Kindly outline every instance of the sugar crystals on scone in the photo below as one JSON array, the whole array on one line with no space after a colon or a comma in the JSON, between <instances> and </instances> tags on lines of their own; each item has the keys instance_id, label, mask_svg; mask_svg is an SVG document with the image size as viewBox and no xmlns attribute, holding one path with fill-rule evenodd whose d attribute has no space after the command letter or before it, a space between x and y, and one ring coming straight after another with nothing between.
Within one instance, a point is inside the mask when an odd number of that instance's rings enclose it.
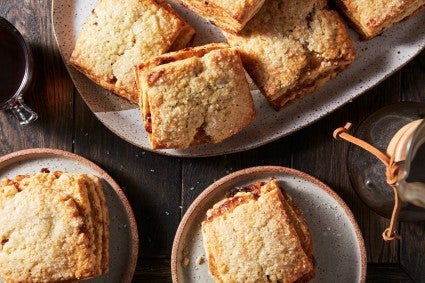
<instances>
[{"instance_id":1,"label":"sugar crystals on scone","mask_svg":"<svg viewBox=\"0 0 425 283\"><path fill-rule=\"evenodd\" d=\"M205 249L210 275L218 282L305 282L315 277L313 250L313 242L305 219L301 211L286 193L282 193L275 179L266 182L260 182L238 189L230 196L213 205L207 212L206 219L202 223L203 244Z\"/></svg>"},{"instance_id":2,"label":"sugar crystals on scone","mask_svg":"<svg viewBox=\"0 0 425 283\"><path fill-rule=\"evenodd\" d=\"M304 1L290 0L270 0L265 2L259 12L252 18L239 34L225 33L228 43L239 51L245 67L253 80L274 108L278 110L286 105L299 99L313 92L350 65L355 58L355 49L344 23L337 12L327 9L327 0L308 0Z\"/></svg>"},{"instance_id":3,"label":"sugar crystals on scone","mask_svg":"<svg viewBox=\"0 0 425 283\"><path fill-rule=\"evenodd\" d=\"M191 40L195 32L193 28L188 24L163 0L156 1L152 0L100 0L83 27L69 61L78 69L97 84L114 93L134 103L138 103L138 96L135 81L133 67L140 62L169 51L178 50L185 47Z\"/></svg>"},{"instance_id":4,"label":"sugar crystals on scone","mask_svg":"<svg viewBox=\"0 0 425 283\"><path fill-rule=\"evenodd\" d=\"M206 143L218 143L244 129L255 117L255 108L246 77L238 52L225 44L221 43L200 46L158 56L137 66L137 81L140 92L140 105L146 130L153 149L170 148L179 148L184 149L194 145Z\"/></svg>"},{"instance_id":5,"label":"sugar crystals on scone","mask_svg":"<svg viewBox=\"0 0 425 283\"><path fill-rule=\"evenodd\" d=\"M340 7L349 20L351 24L361 35L363 39L370 39L381 33L394 24L424 9L425 5L425 0L413 0L409 1L401 0L370 0L366 1L362 0L335 0L336 4Z\"/></svg>"},{"instance_id":6,"label":"sugar crystals on scone","mask_svg":"<svg viewBox=\"0 0 425 283\"><path fill-rule=\"evenodd\" d=\"M0 278L6 282L44 282L71 281L94 277L107 273L109 269L109 216L102 185L98 177L88 174L73 174L57 171L55 172L42 172L30 175L19 175L11 179L2 179L0 186Z\"/></svg>"}]
</instances>

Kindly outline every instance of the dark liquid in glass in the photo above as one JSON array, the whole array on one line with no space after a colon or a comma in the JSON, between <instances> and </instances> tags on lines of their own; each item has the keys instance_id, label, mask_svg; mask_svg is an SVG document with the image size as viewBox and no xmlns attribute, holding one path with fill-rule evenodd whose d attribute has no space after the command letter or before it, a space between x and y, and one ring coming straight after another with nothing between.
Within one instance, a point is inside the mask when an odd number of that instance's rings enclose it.
<instances>
[{"instance_id":1,"label":"dark liquid in glass","mask_svg":"<svg viewBox=\"0 0 425 283\"><path fill-rule=\"evenodd\" d=\"M0 21L0 105L2 105L10 99L16 92L19 88L25 75L26 68L25 49L17 34L8 27L4 25L4 23Z\"/></svg>"}]
</instances>

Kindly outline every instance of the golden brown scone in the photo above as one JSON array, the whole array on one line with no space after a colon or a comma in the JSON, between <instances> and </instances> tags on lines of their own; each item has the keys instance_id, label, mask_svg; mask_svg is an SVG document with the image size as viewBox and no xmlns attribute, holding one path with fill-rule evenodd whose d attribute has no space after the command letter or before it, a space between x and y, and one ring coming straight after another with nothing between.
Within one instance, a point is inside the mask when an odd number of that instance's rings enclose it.
<instances>
[{"instance_id":1,"label":"golden brown scone","mask_svg":"<svg viewBox=\"0 0 425 283\"><path fill-rule=\"evenodd\" d=\"M253 17L239 34L225 33L228 43L239 51L244 65L253 80L271 104L276 110L311 93L331 79L348 66L355 58L355 51L353 43L342 20L336 12L327 10L327 0L308 0L304 1L290 0L270 0L265 2L259 12Z\"/></svg>"},{"instance_id":2,"label":"golden brown scone","mask_svg":"<svg viewBox=\"0 0 425 283\"><path fill-rule=\"evenodd\" d=\"M288 202L281 192L275 180L273 179L267 183L256 183L238 190L235 194L215 204L207 213L207 219L202 222L202 231L204 247L206 252L210 274L219 282L295 282L301 279L305 281L314 277L314 266L312 254L312 243L308 228L300 210L294 207L294 202Z\"/></svg>"},{"instance_id":3,"label":"golden brown scone","mask_svg":"<svg viewBox=\"0 0 425 283\"><path fill-rule=\"evenodd\" d=\"M52 173L37 173L33 175L29 175L19 176L19 188L22 190L36 186L51 188L55 190L64 192L66 194L71 196L76 203L83 219L87 230L87 234L92 244L91 249L97 260L100 254L101 241L99 238L100 231L99 223L94 222L96 213L93 206L93 193L87 186L86 179L87 179L85 175L75 175L57 171ZM101 272L100 261L95 261L96 269L97 274Z\"/></svg>"},{"instance_id":4,"label":"golden brown scone","mask_svg":"<svg viewBox=\"0 0 425 283\"><path fill-rule=\"evenodd\" d=\"M285 200L286 201L282 201L285 210L288 214L290 220L295 229L300 242L303 249L309 259L313 264L315 263L313 251L313 242L308 226L307 222L302 213L293 200L286 192L282 192L282 195ZM311 271L305 274L295 282L306 282L316 277L316 275L314 267ZM277 183L268 182L272 186L277 186Z\"/></svg>"},{"instance_id":5,"label":"golden brown scone","mask_svg":"<svg viewBox=\"0 0 425 283\"><path fill-rule=\"evenodd\" d=\"M0 248L0 276L7 282L45 282L80 279L97 276L103 274L108 270L109 262L109 256L103 256L109 249L109 239L104 239L110 235L104 232L105 228L109 231L109 217L105 218L104 213L108 214L107 206L103 203L104 197L102 185L97 177L87 174L72 174L57 171L52 173L41 172L31 175L20 175L12 179L3 179L0 188L0 223L5 223L10 220L10 224L0 228L0 237L2 241ZM36 198L36 203L30 200ZM11 213L12 218L6 218Z\"/></svg>"},{"instance_id":6,"label":"golden brown scone","mask_svg":"<svg viewBox=\"0 0 425 283\"><path fill-rule=\"evenodd\" d=\"M189 48L176 52L161 55L139 65L136 69L138 86L140 91L140 105L146 130L153 149L168 148L184 148L203 143L218 143L242 130L255 118L255 111L247 80L238 54L236 50L229 48L227 44L210 44L204 46Z\"/></svg>"},{"instance_id":7,"label":"golden brown scone","mask_svg":"<svg viewBox=\"0 0 425 283\"><path fill-rule=\"evenodd\" d=\"M79 213L77 204L71 197L63 193L59 193L52 189L35 186L16 194L11 200L6 202L0 213L0 235L1 239L0 252L0 277L7 282L39 282L68 280L78 278L91 277L94 273L95 258L90 246L90 241L83 218Z\"/></svg>"},{"instance_id":8,"label":"golden brown scone","mask_svg":"<svg viewBox=\"0 0 425 283\"><path fill-rule=\"evenodd\" d=\"M418 12L424 8L425 4L425 0L346 0L335 0L336 3L347 17L350 23L360 34L364 40L370 39L381 33L394 24Z\"/></svg>"},{"instance_id":9,"label":"golden brown scone","mask_svg":"<svg viewBox=\"0 0 425 283\"><path fill-rule=\"evenodd\" d=\"M199 0L179 0L182 4L196 13L212 22L213 24L226 31L236 33L240 31L245 25L259 10L263 4L265 0L236 0L232 1L220 0L211 0L207 1Z\"/></svg>"},{"instance_id":10,"label":"golden brown scone","mask_svg":"<svg viewBox=\"0 0 425 283\"><path fill-rule=\"evenodd\" d=\"M129 0L125 1L115 0L100 0L84 25L75 45L70 61L74 66L97 84L114 93L125 98L134 103L138 103L138 95L134 76L133 67L138 63L171 50L177 50L183 48L189 43L195 32L193 28L180 17L162 0Z\"/></svg>"},{"instance_id":11,"label":"golden brown scone","mask_svg":"<svg viewBox=\"0 0 425 283\"><path fill-rule=\"evenodd\" d=\"M102 273L107 273L109 270L109 237L110 239L109 225L110 221L109 216L109 211L107 205L102 183L98 177L93 175L88 174L86 175L89 180L86 179L87 183L90 188L94 189L95 198L98 198L99 202L99 207L96 211L98 214L95 219L97 219L99 225L102 229L101 236L101 253L102 251L101 258L101 267Z\"/></svg>"}]
</instances>

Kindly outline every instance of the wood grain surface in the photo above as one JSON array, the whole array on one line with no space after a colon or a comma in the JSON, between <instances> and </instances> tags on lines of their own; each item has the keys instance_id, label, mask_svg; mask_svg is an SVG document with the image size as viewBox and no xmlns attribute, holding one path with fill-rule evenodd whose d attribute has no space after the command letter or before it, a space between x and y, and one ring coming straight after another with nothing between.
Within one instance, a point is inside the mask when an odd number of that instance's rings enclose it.
<instances>
[{"instance_id":1,"label":"wood grain surface","mask_svg":"<svg viewBox=\"0 0 425 283\"><path fill-rule=\"evenodd\" d=\"M287 166L303 171L321 180L335 190L348 205L353 212L364 236L368 261L367 282L425 282L425 223L400 223L401 240L386 245L380 235L390 222L367 208L358 197L351 186L345 165L348 143L333 140L332 131L350 121L356 125L379 108L397 101L416 101L425 102L425 52L421 53L404 67L377 86L324 118L293 134L259 148L240 153L208 158L180 158L164 156L138 148L120 139L100 123L76 91L66 71L53 35L51 20L51 0L0 0L0 15L14 24L21 32L29 43L34 54L36 78L32 90L25 94L25 102L39 114L39 119L31 125L21 127L8 111L0 112L0 155L27 148L44 147L61 149L73 152L91 160L108 172L120 185L129 199L137 219L140 236L140 255L133 282L171 282L170 257L173 239L181 217L193 200L211 183L231 172L252 166L267 165Z\"/></svg>"}]
</instances>

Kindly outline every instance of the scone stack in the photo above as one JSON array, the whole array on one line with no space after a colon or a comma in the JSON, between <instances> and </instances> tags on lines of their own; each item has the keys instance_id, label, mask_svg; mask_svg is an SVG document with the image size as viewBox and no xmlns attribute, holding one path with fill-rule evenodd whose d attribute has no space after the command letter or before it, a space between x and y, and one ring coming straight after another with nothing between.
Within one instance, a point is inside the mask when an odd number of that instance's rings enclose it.
<instances>
[{"instance_id":1,"label":"scone stack","mask_svg":"<svg viewBox=\"0 0 425 283\"><path fill-rule=\"evenodd\" d=\"M20 175L12 179L3 179L0 186L0 278L5 282L50 282L76 280L102 275L109 271L109 216L106 201L101 182L98 177L86 174L73 174L62 172L45 173L41 172L31 175Z\"/></svg>"},{"instance_id":2,"label":"scone stack","mask_svg":"<svg viewBox=\"0 0 425 283\"><path fill-rule=\"evenodd\" d=\"M279 110L315 91L348 67L356 59L355 48L344 22L337 12L330 9L327 0L233 0L178 0L181 4L208 20L222 30L228 45L212 43L204 46L183 49L190 43L196 31L187 23L163 0L99 0L92 14L84 25L70 60L78 69L98 84L140 106L146 131L153 149L172 148L185 148L203 143L217 143L241 131L255 118L255 112L244 72L243 66L273 108ZM336 0L339 5L360 32L367 38L375 36L391 25L424 6L425 0L406 1L398 0L389 1L373 0L366 2L351 0ZM239 121L233 119L238 112L241 116ZM215 60L207 59L214 56Z\"/></svg>"},{"instance_id":3,"label":"scone stack","mask_svg":"<svg viewBox=\"0 0 425 283\"><path fill-rule=\"evenodd\" d=\"M238 34L224 32L229 44L240 52L244 65L258 87L274 108L279 110L291 103L300 99L313 92L333 78L352 63L355 58L355 51L353 43L341 18L337 12L329 10L326 0L307 0L301 1L289 0L267 0L260 10Z\"/></svg>"},{"instance_id":4,"label":"scone stack","mask_svg":"<svg viewBox=\"0 0 425 283\"><path fill-rule=\"evenodd\" d=\"M231 49L227 44L209 44L158 56L137 66L136 71L137 82L141 93L140 101L145 127L153 149L166 148L186 148L190 146L205 143L218 143L240 131L250 123L255 117L254 105L239 54L235 49Z\"/></svg>"},{"instance_id":5,"label":"scone stack","mask_svg":"<svg viewBox=\"0 0 425 283\"><path fill-rule=\"evenodd\" d=\"M237 189L232 195L215 204L207 213L207 218L202 223L203 242L206 253L210 275L218 282L305 282L315 277L313 250L313 244L307 223L301 211L287 194L281 191L276 181L272 179L267 183L255 183L243 188Z\"/></svg>"}]
</instances>

